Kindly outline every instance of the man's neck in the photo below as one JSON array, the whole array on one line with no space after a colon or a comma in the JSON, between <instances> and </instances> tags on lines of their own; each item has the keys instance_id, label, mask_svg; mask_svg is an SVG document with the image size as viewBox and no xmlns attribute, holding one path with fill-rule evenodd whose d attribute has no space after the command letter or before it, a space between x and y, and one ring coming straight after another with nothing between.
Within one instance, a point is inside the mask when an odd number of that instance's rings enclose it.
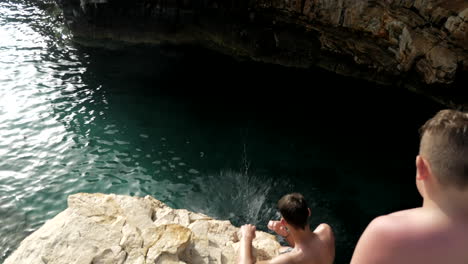
<instances>
[{"instance_id":1,"label":"man's neck","mask_svg":"<svg viewBox=\"0 0 468 264\"><path fill-rule=\"evenodd\" d=\"M424 198L423 204L423 208L425 208L439 211L449 218L452 219L461 219L468 220L468 192L448 191L444 191Z\"/></svg>"},{"instance_id":2,"label":"man's neck","mask_svg":"<svg viewBox=\"0 0 468 264\"><path fill-rule=\"evenodd\" d=\"M307 243L307 241L310 241L313 236L316 236L316 234L312 232L308 226L306 226L305 229L301 229L289 228L289 231L292 236L294 240L295 245L294 246L295 248L299 247L299 249L303 245Z\"/></svg>"}]
</instances>

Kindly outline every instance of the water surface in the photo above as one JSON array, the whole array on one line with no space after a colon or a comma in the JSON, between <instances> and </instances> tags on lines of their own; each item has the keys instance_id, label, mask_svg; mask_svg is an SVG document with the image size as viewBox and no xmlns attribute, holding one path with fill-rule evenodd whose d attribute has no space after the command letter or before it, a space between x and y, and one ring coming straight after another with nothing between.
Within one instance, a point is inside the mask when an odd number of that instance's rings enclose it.
<instances>
[{"instance_id":1,"label":"water surface","mask_svg":"<svg viewBox=\"0 0 468 264\"><path fill-rule=\"evenodd\" d=\"M192 47L129 47L112 45L112 49L84 47L71 42L66 30L50 11L22 1L1 1L0 6L0 220L0 262L4 260L25 237L66 207L66 196L79 192L115 193L138 196L151 195L176 208L184 208L222 219L229 219L236 225L252 223L264 230L268 220L277 217L275 203L283 194L294 191L303 192L312 207L312 226L325 222L333 226L337 239L337 263L346 263L361 232L372 217L421 204L414 183L414 160L418 146L417 128L441 106L397 87L384 87L334 75L318 69L300 70L249 62L240 62L224 56Z\"/></svg>"}]
</instances>

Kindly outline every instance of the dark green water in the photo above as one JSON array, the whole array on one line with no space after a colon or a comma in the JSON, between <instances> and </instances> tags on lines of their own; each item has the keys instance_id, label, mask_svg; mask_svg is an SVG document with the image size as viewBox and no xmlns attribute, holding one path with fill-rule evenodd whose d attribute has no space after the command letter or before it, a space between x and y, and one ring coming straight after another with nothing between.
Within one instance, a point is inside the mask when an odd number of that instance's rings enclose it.
<instances>
[{"instance_id":1,"label":"dark green water","mask_svg":"<svg viewBox=\"0 0 468 264\"><path fill-rule=\"evenodd\" d=\"M333 226L337 240L337 263L347 263L360 234L373 217L396 210L418 206L421 202L414 185L414 160L418 146L417 128L442 107L397 87L383 87L334 75L317 69L297 70L268 65L235 61L220 55L190 47L121 47L112 49L88 48L73 44L59 23L43 10L22 1L0 1L0 263L8 256L25 237L66 207L66 196L79 192L100 192L141 196L151 195L177 208L185 208L221 219L229 219L236 225L253 222L263 231L268 220L276 216L275 203L283 194L294 191L303 192L312 207L312 226L325 221Z\"/></svg>"}]
</instances>

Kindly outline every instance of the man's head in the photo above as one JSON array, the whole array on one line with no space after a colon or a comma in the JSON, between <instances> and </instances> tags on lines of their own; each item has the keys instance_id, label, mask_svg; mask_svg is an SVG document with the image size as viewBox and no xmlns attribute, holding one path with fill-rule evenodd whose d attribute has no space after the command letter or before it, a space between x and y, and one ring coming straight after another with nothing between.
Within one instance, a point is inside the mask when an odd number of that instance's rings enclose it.
<instances>
[{"instance_id":1,"label":"man's head","mask_svg":"<svg viewBox=\"0 0 468 264\"><path fill-rule=\"evenodd\" d=\"M282 216L288 224L298 229L304 229L308 223L308 218L310 214L310 211L304 198L301 194L297 193L293 193L283 196L278 202L278 208Z\"/></svg>"},{"instance_id":2,"label":"man's head","mask_svg":"<svg viewBox=\"0 0 468 264\"><path fill-rule=\"evenodd\" d=\"M421 141L419 154L429 165L431 173L443 187L454 187L459 190L466 190L468 187L468 113L452 110L442 110L429 120L422 126L420 131L421 135ZM417 165L419 171L421 166ZM426 171L426 168L421 169Z\"/></svg>"}]
</instances>

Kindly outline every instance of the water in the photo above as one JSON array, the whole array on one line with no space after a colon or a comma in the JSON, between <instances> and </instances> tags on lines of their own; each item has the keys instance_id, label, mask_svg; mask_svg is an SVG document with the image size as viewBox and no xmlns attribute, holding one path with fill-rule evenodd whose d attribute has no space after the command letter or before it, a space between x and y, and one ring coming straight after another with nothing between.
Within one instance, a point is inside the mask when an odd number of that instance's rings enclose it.
<instances>
[{"instance_id":1,"label":"water","mask_svg":"<svg viewBox=\"0 0 468 264\"><path fill-rule=\"evenodd\" d=\"M421 201L414 185L414 160L418 145L417 128L441 106L396 87L383 87L334 75L317 69L300 70L247 62L239 62L223 56L191 47L124 47L112 44L112 49L83 47L73 43L67 33L51 12L25 1L0 1L0 220L0 258L1 262L18 246L21 240L66 207L66 196L79 192L101 192L140 196L151 195L177 208L185 208L221 219L229 219L236 225L252 223L265 231L267 220L278 217L274 204L283 194L294 191L302 192L310 202L313 216L311 225L326 222L333 226L337 239L337 263L347 263L361 232L373 217L393 211L419 205Z\"/></svg>"}]
</instances>

